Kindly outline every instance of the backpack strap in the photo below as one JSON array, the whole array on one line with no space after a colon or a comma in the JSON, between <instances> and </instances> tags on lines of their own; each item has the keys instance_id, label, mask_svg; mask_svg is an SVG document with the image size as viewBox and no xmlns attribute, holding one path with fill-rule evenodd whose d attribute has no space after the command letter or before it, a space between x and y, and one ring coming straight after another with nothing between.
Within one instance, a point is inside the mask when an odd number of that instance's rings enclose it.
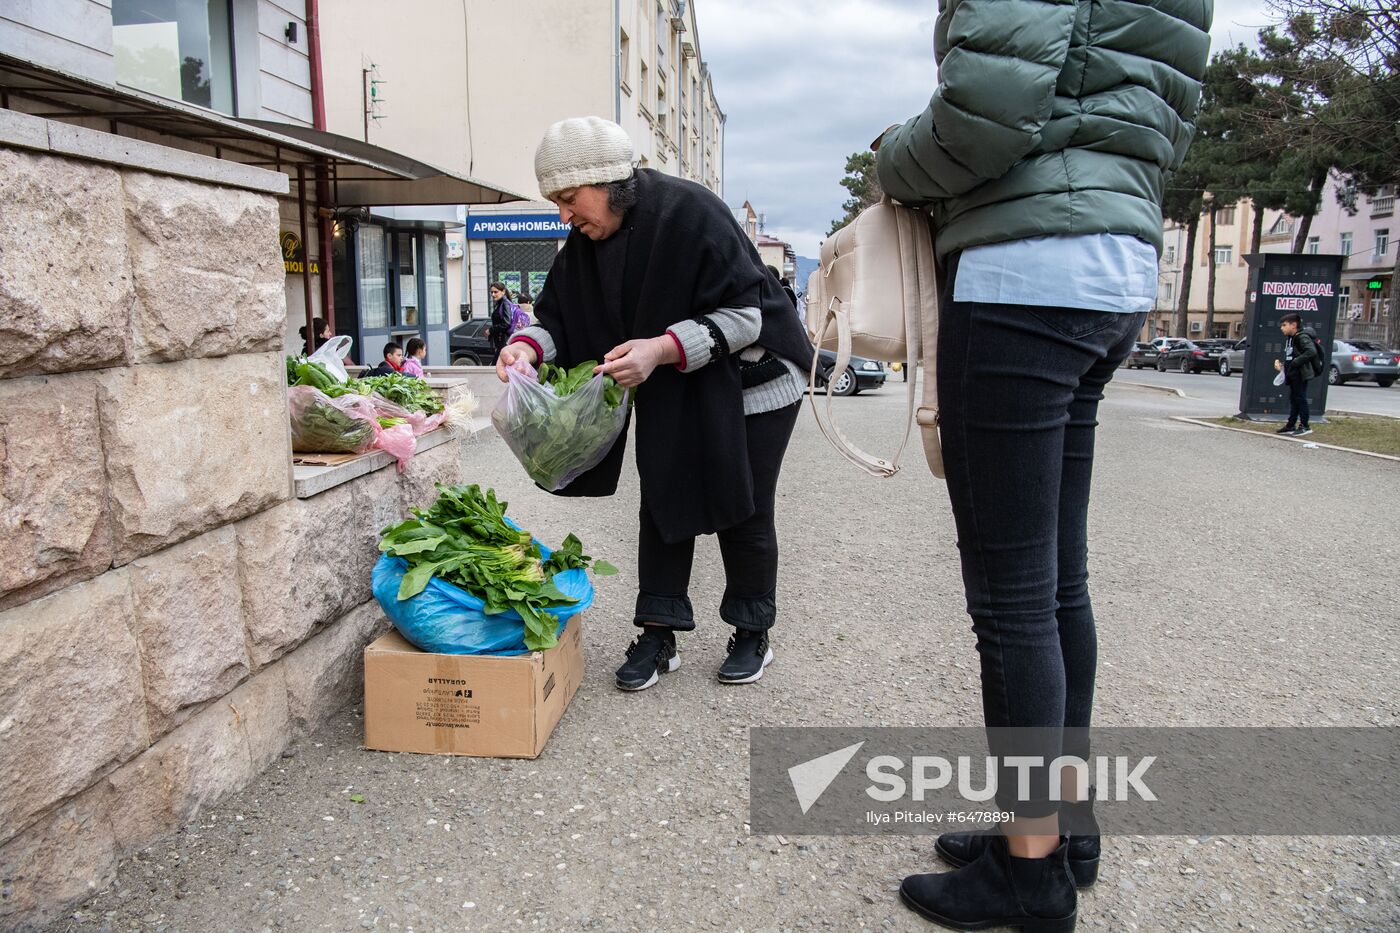
<instances>
[{"instance_id":1,"label":"backpack strap","mask_svg":"<svg viewBox=\"0 0 1400 933\"><path fill-rule=\"evenodd\" d=\"M926 223L922 234L929 237L930 248L916 253L920 261L919 277L925 288L921 293L918 311L921 337L920 344L923 367L923 382L922 403L915 415L919 425L927 463L934 476L941 479L946 478L939 432L939 410L937 380L937 355L939 322L938 277L932 246L931 220L920 217Z\"/></svg>"}]
</instances>

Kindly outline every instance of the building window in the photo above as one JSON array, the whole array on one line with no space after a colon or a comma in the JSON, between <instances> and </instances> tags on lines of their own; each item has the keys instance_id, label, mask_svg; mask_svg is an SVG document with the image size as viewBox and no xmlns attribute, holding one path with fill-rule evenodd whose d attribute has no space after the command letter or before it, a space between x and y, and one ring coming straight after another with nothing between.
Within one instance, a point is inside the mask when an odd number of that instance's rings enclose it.
<instances>
[{"instance_id":1,"label":"building window","mask_svg":"<svg viewBox=\"0 0 1400 933\"><path fill-rule=\"evenodd\" d=\"M1233 246L1217 246L1215 250L1215 265L1229 265L1233 260Z\"/></svg>"},{"instance_id":2,"label":"building window","mask_svg":"<svg viewBox=\"0 0 1400 933\"><path fill-rule=\"evenodd\" d=\"M1172 265L1176 263L1176 248L1173 244L1165 247L1163 257L1163 261L1165 264Z\"/></svg>"},{"instance_id":3,"label":"building window","mask_svg":"<svg viewBox=\"0 0 1400 933\"><path fill-rule=\"evenodd\" d=\"M124 85L231 114L235 111L230 0L112 0L113 42L117 80Z\"/></svg>"},{"instance_id":4,"label":"building window","mask_svg":"<svg viewBox=\"0 0 1400 933\"><path fill-rule=\"evenodd\" d=\"M1162 290L1163 300L1169 303L1174 301L1174 282L1170 281L1163 282Z\"/></svg>"},{"instance_id":5,"label":"building window","mask_svg":"<svg viewBox=\"0 0 1400 933\"><path fill-rule=\"evenodd\" d=\"M1310 236L1307 241L1306 248L1306 253L1312 255L1318 254L1320 250L1320 237L1316 236Z\"/></svg>"},{"instance_id":6,"label":"building window","mask_svg":"<svg viewBox=\"0 0 1400 933\"><path fill-rule=\"evenodd\" d=\"M1382 228L1375 231L1374 250L1375 257L1383 258L1387 251L1389 246L1389 233L1388 228Z\"/></svg>"},{"instance_id":7,"label":"building window","mask_svg":"<svg viewBox=\"0 0 1400 933\"><path fill-rule=\"evenodd\" d=\"M380 329L389 327L388 307L387 264L385 233L382 227L374 225L363 225L358 229L359 247L357 254L357 278L360 284L361 325L366 329Z\"/></svg>"},{"instance_id":8,"label":"building window","mask_svg":"<svg viewBox=\"0 0 1400 933\"><path fill-rule=\"evenodd\" d=\"M447 323L447 315L446 278L444 273L443 250L443 238L438 233L423 233L426 324L431 325L442 325Z\"/></svg>"},{"instance_id":9,"label":"building window","mask_svg":"<svg viewBox=\"0 0 1400 933\"><path fill-rule=\"evenodd\" d=\"M619 51L620 59L619 68L620 80L624 86L629 85L631 77L630 66L630 40L625 30L621 30L619 38Z\"/></svg>"},{"instance_id":10,"label":"building window","mask_svg":"<svg viewBox=\"0 0 1400 933\"><path fill-rule=\"evenodd\" d=\"M1291 234L1293 227L1291 219L1286 215L1280 215L1269 229L1269 236L1279 236Z\"/></svg>"},{"instance_id":11,"label":"building window","mask_svg":"<svg viewBox=\"0 0 1400 933\"><path fill-rule=\"evenodd\" d=\"M1339 252L1345 257L1351 255L1353 239L1351 232L1340 233L1339 242Z\"/></svg>"},{"instance_id":12,"label":"building window","mask_svg":"<svg viewBox=\"0 0 1400 933\"><path fill-rule=\"evenodd\" d=\"M645 61L641 61L640 65L638 91L638 98L641 102L642 111L647 112L646 104L649 85L649 70Z\"/></svg>"},{"instance_id":13,"label":"building window","mask_svg":"<svg viewBox=\"0 0 1400 933\"><path fill-rule=\"evenodd\" d=\"M657 80L656 109L656 115L663 131L669 131L670 124L668 111L667 94L667 77L664 71L658 71Z\"/></svg>"},{"instance_id":14,"label":"building window","mask_svg":"<svg viewBox=\"0 0 1400 933\"><path fill-rule=\"evenodd\" d=\"M1216 219L1217 225L1234 225L1236 221L1236 208L1234 204L1230 206L1218 209Z\"/></svg>"}]
</instances>

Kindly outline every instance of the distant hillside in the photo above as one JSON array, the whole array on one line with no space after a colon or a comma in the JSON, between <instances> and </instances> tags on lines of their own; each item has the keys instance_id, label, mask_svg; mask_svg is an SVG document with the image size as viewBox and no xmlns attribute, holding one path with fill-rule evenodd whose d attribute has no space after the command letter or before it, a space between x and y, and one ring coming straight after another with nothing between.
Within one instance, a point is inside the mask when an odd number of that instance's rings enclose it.
<instances>
[{"instance_id":1,"label":"distant hillside","mask_svg":"<svg viewBox=\"0 0 1400 933\"><path fill-rule=\"evenodd\" d=\"M817 269L819 265L819 259L798 256L796 262L797 269L795 286L798 291L805 291L807 281L811 273Z\"/></svg>"}]
</instances>

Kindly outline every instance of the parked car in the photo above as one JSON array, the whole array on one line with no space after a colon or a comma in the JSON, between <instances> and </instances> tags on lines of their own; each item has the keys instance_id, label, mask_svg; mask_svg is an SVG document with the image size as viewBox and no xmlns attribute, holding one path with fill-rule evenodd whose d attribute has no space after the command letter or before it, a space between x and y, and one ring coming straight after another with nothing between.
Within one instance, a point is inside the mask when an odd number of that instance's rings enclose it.
<instances>
[{"instance_id":1,"label":"parked car","mask_svg":"<svg viewBox=\"0 0 1400 933\"><path fill-rule=\"evenodd\" d=\"M1128 357L1124 360L1123 367L1131 369L1154 368L1159 354L1159 348L1152 343L1138 342L1134 346Z\"/></svg>"},{"instance_id":2,"label":"parked car","mask_svg":"<svg viewBox=\"0 0 1400 933\"><path fill-rule=\"evenodd\" d=\"M873 360L852 356L848 368L836 378L832 390L834 395L841 396L855 395L862 391L881 388L885 383L887 374L883 364ZM822 369L818 372L818 387L824 387L831 380L837 354L833 351L822 349L820 355Z\"/></svg>"},{"instance_id":3,"label":"parked car","mask_svg":"<svg viewBox=\"0 0 1400 933\"><path fill-rule=\"evenodd\" d=\"M1378 344L1364 340L1346 341L1333 341L1333 349L1327 375L1329 385L1341 385L1353 381L1373 381L1381 387L1390 387L1400 376L1400 360L1395 353Z\"/></svg>"},{"instance_id":4,"label":"parked car","mask_svg":"<svg viewBox=\"0 0 1400 933\"><path fill-rule=\"evenodd\" d=\"M1218 371L1221 376L1227 377L1236 372L1243 372L1248 344L1248 338L1244 338L1227 348L1221 355L1219 360Z\"/></svg>"},{"instance_id":5,"label":"parked car","mask_svg":"<svg viewBox=\"0 0 1400 933\"><path fill-rule=\"evenodd\" d=\"M449 344L450 358L453 365L495 365L495 351L490 339L482 335L489 326L489 319L471 319L453 328L449 334Z\"/></svg>"},{"instance_id":6,"label":"parked car","mask_svg":"<svg viewBox=\"0 0 1400 933\"><path fill-rule=\"evenodd\" d=\"M1199 373L1206 369L1217 370L1220 358L1231 342L1222 340L1204 340L1198 341L1183 340L1159 354L1156 364L1159 372L1165 372L1172 368L1183 373Z\"/></svg>"}]
</instances>

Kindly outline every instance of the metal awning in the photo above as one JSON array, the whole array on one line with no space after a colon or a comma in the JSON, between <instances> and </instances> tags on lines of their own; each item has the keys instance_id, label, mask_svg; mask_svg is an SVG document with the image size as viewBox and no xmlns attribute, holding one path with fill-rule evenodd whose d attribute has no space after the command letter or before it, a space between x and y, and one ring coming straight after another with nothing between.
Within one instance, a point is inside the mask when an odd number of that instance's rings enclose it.
<instances>
[{"instance_id":1,"label":"metal awning","mask_svg":"<svg viewBox=\"0 0 1400 933\"><path fill-rule=\"evenodd\" d=\"M321 205L331 207L457 204L494 204L531 199L524 195L480 180L456 174L363 141L301 126L258 120L240 120L218 112L123 86L102 84L0 54L0 106L49 119L104 129L116 135L129 135L198 152L219 158L287 173L295 184L298 174L328 183L330 195Z\"/></svg>"}]
</instances>

